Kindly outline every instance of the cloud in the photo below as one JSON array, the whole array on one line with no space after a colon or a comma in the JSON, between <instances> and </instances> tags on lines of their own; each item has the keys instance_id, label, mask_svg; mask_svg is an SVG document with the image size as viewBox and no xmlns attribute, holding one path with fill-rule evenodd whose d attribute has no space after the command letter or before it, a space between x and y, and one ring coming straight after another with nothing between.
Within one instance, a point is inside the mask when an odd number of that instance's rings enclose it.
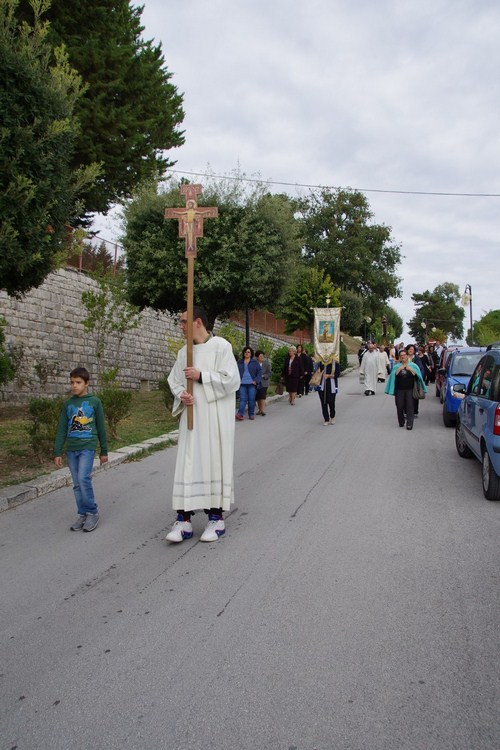
<instances>
[{"instance_id":1,"label":"cloud","mask_svg":"<svg viewBox=\"0 0 500 750\"><path fill-rule=\"evenodd\" d=\"M274 0L232 3L222 0L165 3L161 0L146 0L142 17L146 38L160 40L173 83L184 93L186 145L171 152L179 170L203 172L209 162L215 174L227 174L239 166L242 171L278 181L371 189L468 193L500 193L500 44L500 7L495 0L391 0L344 2L337 0ZM493 280L499 264L500 198L472 198L366 193L377 222L389 225L405 257L398 273L403 277L404 299L394 303L406 321L414 313L410 295L448 281L473 287L475 318L484 310L500 308L500 301Z\"/></svg>"}]
</instances>

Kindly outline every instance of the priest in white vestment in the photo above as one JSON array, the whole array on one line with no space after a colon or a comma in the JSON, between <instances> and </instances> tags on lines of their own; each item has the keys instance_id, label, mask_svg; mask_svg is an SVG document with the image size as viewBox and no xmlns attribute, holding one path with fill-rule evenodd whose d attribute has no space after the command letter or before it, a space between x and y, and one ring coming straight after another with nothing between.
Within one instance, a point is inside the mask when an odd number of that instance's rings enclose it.
<instances>
[{"instance_id":1,"label":"priest in white vestment","mask_svg":"<svg viewBox=\"0 0 500 750\"><path fill-rule=\"evenodd\" d=\"M362 357L360 368L360 381L364 389L365 395L375 395L379 370L379 353L373 341L367 341L367 347L368 347Z\"/></svg>"},{"instance_id":2,"label":"priest in white vestment","mask_svg":"<svg viewBox=\"0 0 500 750\"><path fill-rule=\"evenodd\" d=\"M230 342L208 333L206 316L202 308L195 306L193 314L193 367L186 368L186 345L180 351L167 380L174 396L173 415L180 415L178 449L173 488L173 507L177 512L177 520L166 538L172 542L180 542L193 536L191 516L195 510L203 509L208 514L208 524L201 537L201 541L215 541L226 531L222 512L228 510L234 501L233 468L235 417L235 394L240 386L240 376ZM187 430L187 408L189 404L193 404L193 430ZM183 312L179 322L186 332L187 312ZM193 380L193 392L192 397L187 390L187 379Z\"/></svg>"}]
</instances>

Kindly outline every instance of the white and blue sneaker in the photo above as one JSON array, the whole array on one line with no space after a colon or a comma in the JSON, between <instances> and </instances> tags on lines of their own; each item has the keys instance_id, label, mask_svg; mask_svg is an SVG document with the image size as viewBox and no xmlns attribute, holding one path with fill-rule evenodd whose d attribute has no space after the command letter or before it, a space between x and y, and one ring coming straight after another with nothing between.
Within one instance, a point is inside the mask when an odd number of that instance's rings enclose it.
<instances>
[{"instance_id":1,"label":"white and blue sneaker","mask_svg":"<svg viewBox=\"0 0 500 750\"><path fill-rule=\"evenodd\" d=\"M190 521L185 521L181 515L178 515L176 520L170 532L166 536L166 541L177 543L181 542L185 539L190 539L193 535L193 529Z\"/></svg>"},{"instance_id":2,"label":"white and blue sneaker","mask_svg":"<svg viewBox=\"0 0 500 750\"><path fill-rule=\"evenodd\" d=\"M218 516L209 515L209 520L207 525L200 539L201 542L212 542L217 541L217 539L225 533L225 524L224 519Z\"/></svg>"}]
</instances>

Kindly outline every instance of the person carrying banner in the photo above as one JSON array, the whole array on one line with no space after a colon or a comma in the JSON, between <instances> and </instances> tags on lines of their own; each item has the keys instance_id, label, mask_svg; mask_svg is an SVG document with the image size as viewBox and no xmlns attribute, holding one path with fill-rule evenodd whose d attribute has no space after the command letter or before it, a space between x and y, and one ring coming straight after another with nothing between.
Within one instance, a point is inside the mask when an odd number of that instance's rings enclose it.
<instances>
[{"instance_id":1,"label":"person carrying banner","mask_svg":"<svg viewBox=\"0 0 500 750\"><path fill-rule=\"evenodd\" d=\"M318 368L323 374L320 383L316 388L319 396L321 405L324 422L324 426L333 425L335 422L336 408L335 410L336 400L336 395L338 392L338 379L340 376L340 366L338 362L333 362L325 365L320 361Z\"/></svg>"}]
</instances>

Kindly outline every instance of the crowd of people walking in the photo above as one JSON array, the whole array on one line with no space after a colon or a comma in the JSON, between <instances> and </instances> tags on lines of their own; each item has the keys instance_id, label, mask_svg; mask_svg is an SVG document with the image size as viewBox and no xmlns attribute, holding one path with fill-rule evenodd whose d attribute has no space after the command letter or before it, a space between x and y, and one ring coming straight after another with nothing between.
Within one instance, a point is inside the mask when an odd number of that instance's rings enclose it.
<instances>
[{"instance_id":1,"label":"crowd of people walking","mask_svg":"<svg viewBox=\"0 0 500 750\"><path fill-rule=\"evenodd\" d=\"M389 346L369 340L364 342L358 353L360 382L365 396L374 396L381 385L385 393L395 397L398 424L411 430L419 413L419 402L426 395L428 383L434 383L439 363L439 347L431 345L400 344ZM287 391L289 405L296 406L296 400L315 390L320 398L321 411L324 426L335 424L336 397L339 387L340 367L338 361L327 364L316 363L302 344L290 345L282 367L280 382ZM239 407L236 413L236 421L242 421L247 411L249 420L254 420L255 414L265 416L267 393L271 379L271 364L263 351L259 350L254 353L251 347L245 346L237 363L241 381L239 393Z\"/></svg>"},{"instance_id":2,"label":"crowd of people walking","mask_svg":"<svg viewBox=\"0 0 500 750\"><path fill-rule=\"evenodd\" d=\"M378 346L372 341L368 341L359 350L358 355L360 366L360 380L366 396L375 395L378 383L384 383L384 393L394 396L399 426L412 431L415 419L419 414L419 401L426 396L428 382L434 382L439 363L439 350L433 345L420 345L410 344L405 347L403 342L391 347L383 345Z\"/></svg>"},{"instance_id":3,"label":"crowd of people walking","mask_svg":"<svg viewBox=\"0 0 500 750\"><path fill-rule=\"evenodd\" d=\"M295 406L297 398L308 396L312 391L317 391L320 401L321 411L325 426L335 424L335 407L338 390L338 380L340 376L340 366L338 362L333 362L326 365L316 363L305 348L301 344L290 346L281 371L280 384L287 391L289 404ZM236 421L243 421L247 412L249 420L254 420L256 415L266 416L266 401L272 373L270 362L263 351L259 350L254 353L251 347L245 346L237 363L241 381L239 392L239 405L235 415ZM314 383L310 382L314 376Z\"/></svg>"}]
</instances>

